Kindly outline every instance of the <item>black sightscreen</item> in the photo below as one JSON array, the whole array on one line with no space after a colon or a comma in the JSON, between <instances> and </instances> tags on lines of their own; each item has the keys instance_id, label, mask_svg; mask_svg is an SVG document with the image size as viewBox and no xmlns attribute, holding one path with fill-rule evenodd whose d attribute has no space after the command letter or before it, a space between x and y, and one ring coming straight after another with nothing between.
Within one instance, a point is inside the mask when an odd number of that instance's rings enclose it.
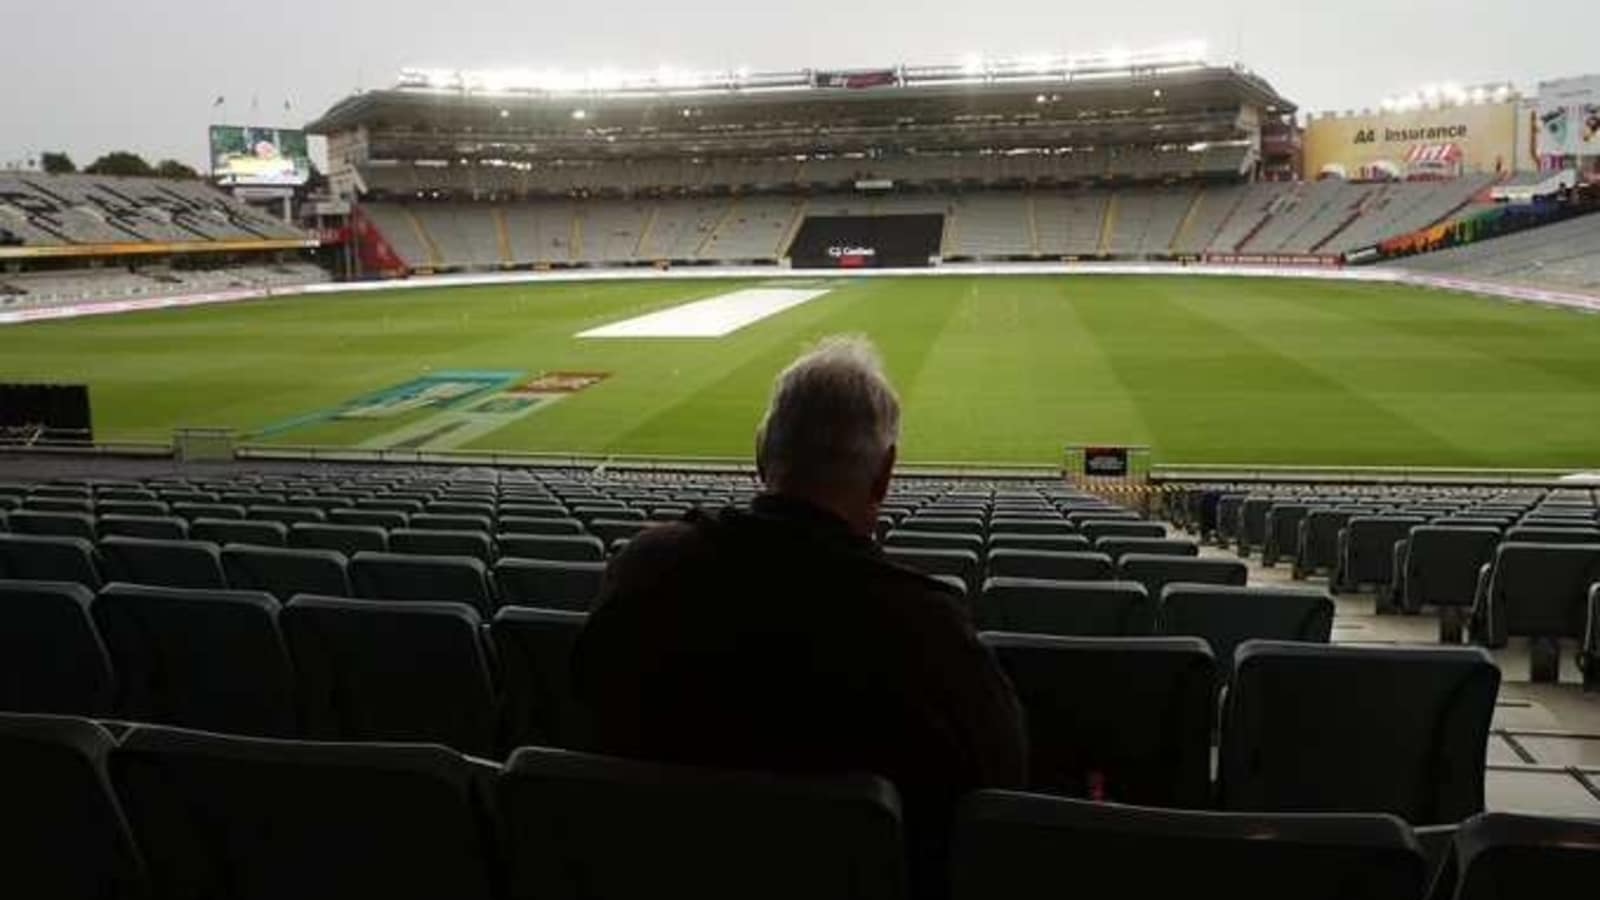
<instances>
[{"instance_id":1,"label":"black sightscreen","mask_svg":"<svg viewBox=\"0 0 1600 900\"><path fill-rule=\"evenodd\" d=\"M851 216L810 216L806 218L789 249L792 266L798 268L867 268L928 266L930 258L938 255L943 231L943 214L920 214L916 215Z\"/></svg>"},{"instance_id":2,"label":"black sightscreen","mask_svg":"<svg viewBox=\"0 0 1600 900\"><path fill-rule=\"evenodd\" d=\"M92 443L93 435L88 386L82 385L54 384L13 384L0 384L0 440L11 442L50 443Z\"/></svg>"}]
</instances>

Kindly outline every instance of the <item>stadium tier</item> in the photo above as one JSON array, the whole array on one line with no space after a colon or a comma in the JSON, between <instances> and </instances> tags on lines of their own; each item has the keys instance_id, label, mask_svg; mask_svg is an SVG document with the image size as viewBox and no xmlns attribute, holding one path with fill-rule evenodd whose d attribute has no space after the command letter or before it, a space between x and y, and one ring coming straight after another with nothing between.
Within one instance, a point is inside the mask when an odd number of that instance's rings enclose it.
<instances>
[{"instance_id":1,"label":"stadium tier","mask_svg":"<svg viewBox=\"0 0 1600 900\"><path fill-rule=\"evenodd\" d=\"M1591 292L1600 290L1600 214L1590 213L1553 224L1479 242L1399 260L1394 265L1410 270L1507 283L1554 287Z\"/></svg>"},{"instance_id":2,"label":"stadium tier","mask_svg":"<svg viewBox=\"0 0 1600 900\"><path fill-rule=\"evenodd\" d=\"M933 193L777 195L555 199L511 201L368 201L361 209L410 269L479 270L536 265L626 265L664 262L777 263L789 257L790 242L808 215L869 217L921 213L943 216L943 236L934 253L942 260L1111 259L1160 260L1207 255L1324 255L1330 257L1444 222L1483 199L1492 175L1434 183L1356 184L1342 182L1233 184L1196 183L1161 186L1050 188Z\"/></svg>"},{"instance_id":3,"label":"stadium tier","mask_svg":"<svg viewBox=\"0 0 1600 900\"><path fill-rule=\"evenodd\" d=\"M211 269L177 269L167 265L142 266L135 269L117 268L50 270L12 274L0 272L0 310L14 311L65 304L191 296L229 291L270 291L277 288L327 282L331 276L315 264L290 262L227 266Z\"/></svg>"},{"instance_id":4,"label":"stadium tier","mask_svg":"<svg viewBox=\"0 0 1600 900\"><path fill-rule=\"evenodd\" d=\"M292 246L304 246L306 235L198 181L177 179L125 178L80 175L64 176L0 172L0 257L61 256L61 248L138 244L157 245L215 244L236 246L267 242L295 242Z\"/></svg>"}]
</instances>

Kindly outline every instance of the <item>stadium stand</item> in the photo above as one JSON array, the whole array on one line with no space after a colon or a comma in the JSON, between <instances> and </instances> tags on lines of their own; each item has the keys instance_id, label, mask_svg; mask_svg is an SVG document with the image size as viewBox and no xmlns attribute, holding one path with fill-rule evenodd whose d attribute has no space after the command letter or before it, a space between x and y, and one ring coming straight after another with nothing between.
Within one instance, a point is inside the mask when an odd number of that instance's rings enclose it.
<instances>
[{"instance_id":1,"label":"stadium stand","mask_svg":"<svg viewBox=\"0 0 1600 900\"><path fill-rule=\"evenodd\" d=\"M43 175L32 173L0 173L0 223L23 239L23 246L50 246L144 242L190 242L303 240L304 234L198 181L80 175Z\"/></svg>"},{"instance_id":2,"label":"stadium stand","mask_svg":"<svg viewBox=\"0 0 1600 900\"><path fill-rule=\"evenodd\" d=\"M1448 220L1485 186L1483 176L1458 181L1373 185L1322 182L1312 185L1268 183L1177 187L992 190L958 194L826 194L804 198L767 196L645 200L532 198L518 202L468 203L370 198L362 207L404 262L416 269L492 269L507 266L576 265L632 265L656 262L776 263L786 255L788 241L805 215L871 216L904 213L939 213L947 218L941 255L951 260L1003 260L1071 257L1158 258L1209 253L1339 253Z\"/></svg>"},{"instance_id":3,"label":"stadium stand","mask_svg":"<svg viewBox=\"0 0 1600 900\"><path fill-rule=\"evenodd\" d=\"M91 797L124 809L135 847L190 855L196 885L215 884L215 847L191 848L195 798L225 798L216 835L242 861L270 852L278 870L239 875L280 887L320 865L318 848L244 829L244 824L322 816L304 840L331 841L324 827L373 828L368 812L338 809L396 771L467 771L477 788L428 793L438 803L465 803L478 831L428 851L464 853L453 894L472 894L474 882L523 884L640 853L670 779L738 786L743 775L674 770L522 747L582 747L583 712L572 700L564 662L583 621L606 548L592 529L746 499L757 489L749 475L290 465L255 471L164 469L141 479L81 477L0 485L7 506L66 503L83 510L95 539L0 535L0 547L13 540L55 542L79 555L63 586L0 581L0 642L23 652L0 652L0 736L11 735L20 710L99 716L134 725L120 747L104 745L112 777ZM1028 706L1035 791L1099 802L1082 814L1005 809L956 826L955 892L963 896L1056 896L1065 871L1098 878L1129 839L1178 859L1199 841L1213 863L1238 851L1231 872L1193 869L1184 884L1226 877L1237 896L1282 890L1275 858L1341 868L1375 850L1350 823L1388 823L1382 844L1412 857L1425 839L1431 874L1456 823L1484 808L1593 813L1586 736L1553 731L1528 684L1499 685L1498 670L1482 649L1341 646L1388 622L1407 635L1405 616L1350 615L1357 598L1339 598L1331 645L1247 643L1220 716L1216 700L1234 643L1264 636L1327 640L1323 592L1282 593L1267 568L1248 568L1248 589L1169 586L1160 612L1142 583L1035 581L993 574L1016 565L1006 540L1079 538L1102 522L1161 524L1060 483L903 478L882 507L889 524L962 543L962 563L987 577L973 604L979 626L1015 633L986 635ZM248 587L293 593L299 555L221 548L223 590L97 584L101 550L129 541L106 531L133 504L162 504L194 534L225 497L239 504L233 525L274 525L264 541L322 540L329 525L260 519L294 507L381 513L399 518L360 527L365 540L427 515L489 524L495 576L462 595L480 606L387 596L372 600L296 595L286 603ZM1352 507L1394 515L1431 509L1426 530L1456 519L1559 523L1584 534L1600 520L1591 491L1407 485L1256 487L1268 509L1304 505L1303 531L1319 510ZM749 891L747 877L682 850L653 870L652 894L680 881ZM1191 531L1239 487L1222 483L1165 491L1159 511ZM540 779L543 801L512 829L482 805L500 780ZM555 842L534 839L577 784L593 822ZM747 816L777 816L789 840L764 842L768 854L813 845L818 829L762 800ZM807 781L794 801L819 815L878 808ZM1217 563L1227 579L1248 564L1231 550L1205 545L1200 558L1144 557L1156 564ZM899 870L900 852L850 840L851 865ZM1557 823L1530 819L1526 852L1556 852ZM0 579L43 564L32 547L0 557ZM1432 572L1421 528L1392 557ZM1302 618L1286 605L1258 623L1250 600L1313 601ZM1231 826L1272 827L1287 845L1239 841ZM461 816L440 811L426 826L394 821L443 839ZM135 877L171 885L176 872L168 856ZM503 855L473 851L505 839L524 847L509 871ZM1070 854L1098 847L1102 865L1061 869ZM390 741L431 741L427 765L398 762L419 757ZM1462 851L1460 871L1513 863ZM1209 601L1198 618L1177 618L1179 597ZM592 558L573 567L559 557L576 538ZM16 743L0 737L0 771L13 771ZM1328 846L1353 840L1362 850L1327 863ZM96 734L91 724L69 718L52 733ZM793 882L814 890L831 876L825 866ZM1056 827L1086 832L1069 854ZM980 844L969 830L1012 822ZM337 568L345 552L326 547L316 558ZM1505 569L1502 594L1521 599L1520 586ZM617 832L618 809L636 809L630 828ZM1210 777L1212 746L1220 746L1221 781ZM602 875L626 891L630 872ZM228 736L177 731L172 725L229 732ZM1019 836L1043 827L1048 845ZM983 885L963 881L981 861ZM50 643L53 659L26 650ZM1445 832L1410 829L1443 821Z\"/></svg>"},{"instance_id":4,"label":"stadium stand","mask_svg":"<svg viewBox=\"0 0 1600 900\"><path fill-rule=\"evenodd\" d=\"M1414 271L1475 278L1498 282L1583 290L1600 289L1600 257L1594 250L1600 243L1600 214L1591 213L1553 224L1440 251L1402 259L1388 264Z\"/></svg>"}]
</instances>

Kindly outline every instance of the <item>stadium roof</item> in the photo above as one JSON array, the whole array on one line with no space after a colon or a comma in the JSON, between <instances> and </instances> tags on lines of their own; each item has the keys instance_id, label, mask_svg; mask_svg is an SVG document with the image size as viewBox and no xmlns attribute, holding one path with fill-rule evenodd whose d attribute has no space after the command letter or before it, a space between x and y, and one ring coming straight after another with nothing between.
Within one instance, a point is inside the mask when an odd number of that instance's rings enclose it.
<instances>
[{"instance_id":1,"label":"stadium roof","mask_svg":"<svg viewBox=\"0 0 1600 900\"><path fill-rule=\"evenodd\" d=\"M507 156L622 156L646 154L829 153L1113 144L1175 144L1247 138L1250 122L1239 114L1245 107L1269 116L1291 114L1296 108L1265 80L1243 68L1176 58L1119 57L1071 60L759 73L621 75L407 70L396 88L362 93L340 101L307 128L328 135L365 127L371 158L447 158L503 153Z\"/></svg>"}]
</instances>

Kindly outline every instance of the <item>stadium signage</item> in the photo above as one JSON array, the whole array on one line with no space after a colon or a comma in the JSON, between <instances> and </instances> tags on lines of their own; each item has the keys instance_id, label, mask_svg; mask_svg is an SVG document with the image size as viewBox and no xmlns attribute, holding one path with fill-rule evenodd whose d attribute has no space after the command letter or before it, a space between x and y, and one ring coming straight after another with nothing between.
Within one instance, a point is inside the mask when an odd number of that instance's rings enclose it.
<instances>
[{"instance_id":1,"label":"stadium signage","mask_svg":"<svg viewBox=\"0 0 1600 900\"><path fill-rule=\"evenodd\" d=\"M1458 140L1466 138L1469 132L1469 127L1463 123L1445 126L1409 128L1382 128L1382 143L1407 143L1425 141ZM1356 131L1352 142L1358 145L1379 143L1379 130L1375 128L1367 128Z\"/></svg>"},{"instance_id":2,"label":"stadium signage","mask_svg":"<svg viewBox=\"0 0 1600 900\"><path fill-rule=\"evenodd\" d=\"M834 246L828 247L827 252L830 257L837 259L849 257L876 258L877 252L874 247L851 246Z\"/></svg>"},{"instance_id":3,"label":"stadium signage","mask_svg":"<svg viewBox=\"0 0 1600 900\"><path fill-rule=\"evenodd\" d=\"M1086 447L1084 451L1084 475L1088 477L1103 477L1124 478L1129 474L1129 450L1124 447Z\"/></svg>"}]
</instances>

